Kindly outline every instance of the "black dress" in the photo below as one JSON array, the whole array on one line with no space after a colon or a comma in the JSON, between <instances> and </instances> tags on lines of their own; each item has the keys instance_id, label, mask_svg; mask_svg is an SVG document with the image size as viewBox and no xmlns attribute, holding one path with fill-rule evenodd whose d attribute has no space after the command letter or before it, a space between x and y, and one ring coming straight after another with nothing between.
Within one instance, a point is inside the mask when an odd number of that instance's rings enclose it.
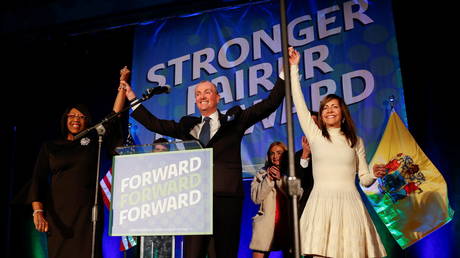
<instances>
[{"instance_id":1,"label":"black dress","mask_svg":"<svg viewBox=\"0 0 460 258\"><path fill-rule=\"evenodd\" d=\"M64 257L68 258L75 257L91 257L92 231L91 212L94 200L97 166L98 137L94 134L75 141L61 140L47 142L43 144L37 159L29 195L29 202L38 201L43 203L49 225L48 240L48 253L50 258ZM119 123L112 123L104 141L106 148L110 153L116 145L120 145L121 133ZM101 257L101 232L98 228L95 257ZM100 219L104 216L99 216L98 225L103 225Z\"/></svg>"}]
</instances>

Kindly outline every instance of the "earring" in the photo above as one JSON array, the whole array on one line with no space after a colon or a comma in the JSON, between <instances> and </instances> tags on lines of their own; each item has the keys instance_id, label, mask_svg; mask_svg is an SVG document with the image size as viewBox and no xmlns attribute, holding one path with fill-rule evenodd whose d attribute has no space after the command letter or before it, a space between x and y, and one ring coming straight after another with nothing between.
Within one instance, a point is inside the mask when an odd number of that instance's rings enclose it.
<instances>
[{"instance_id":1,"label":"earring","mask_svg":"<svg viewBox=\"0 0 460 258\"><path fill-rule=\"evenodd\" d=\"M345 121L344 117L341 122L342 122L342 125Z\"/></svg>"}]
</instances>

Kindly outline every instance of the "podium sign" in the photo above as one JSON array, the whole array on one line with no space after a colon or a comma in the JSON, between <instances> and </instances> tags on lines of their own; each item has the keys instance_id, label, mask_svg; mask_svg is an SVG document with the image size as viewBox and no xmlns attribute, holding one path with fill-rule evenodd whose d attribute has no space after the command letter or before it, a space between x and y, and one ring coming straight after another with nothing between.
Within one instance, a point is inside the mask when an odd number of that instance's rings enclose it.
<instances>
[{"instance_id":1,"label":"podium sign","mask_svg":"<svg viewBox=\"0 0 460 258\"><path fill-rule=\"evenodd\" d=\"M143 236L154 235L196 235L213 233L212 222L213 180L212 149L190 150L147 153L115 156L113 164L112 200L110 234L114 236L133 235Z\"/></svg>"}]
</instances>

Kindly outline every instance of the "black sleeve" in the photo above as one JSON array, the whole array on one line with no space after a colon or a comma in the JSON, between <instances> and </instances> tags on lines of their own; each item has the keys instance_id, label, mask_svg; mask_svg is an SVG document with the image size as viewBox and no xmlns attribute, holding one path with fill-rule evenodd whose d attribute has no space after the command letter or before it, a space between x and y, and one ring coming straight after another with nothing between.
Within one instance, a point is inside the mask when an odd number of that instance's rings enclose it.
<instances>
[{"instance_id":1,"label":"black sleeve","mask_svg":"<svg viewBox=\"0 0 460 258\"><path fill-rule=\"evenodd\" d=\"M243 124L245 129L249 128L249 127L267 117L272 113L279 107L283 100L285 96L285 89L284 80L278 78L275 84L268 97L256 104L244 110L241 116L241 121Z\"/></svg>"},{"instance_id":2,"label":"black sleeve","mask_svg":"<svg viewBox=\"0 0 460 258\"><path fill-rule=\"evenodd\" d=\"M132 112L131 116L144 126L144 127L153 132L158 133L162 135L169 136L178 139L183 139L182 131L180 124L172 120L166 120L160 119L155 116L151 113L142 105L140 105Z\"/></svg>"},{"instance_id":3,"label":"black sleeve","mask_svg":"<svg viewBox=\"0 0 460 258\"><path fill-rule=\"evenodd\" d=\"M115 148L123 145L123 135L122 122L123 120L120 115L120 117L116 117L111 120L105 124L104 124L106 131L104 139L104 143L107 149L110 156L115 154ZM113 110L112 113L113 115Z\"/></svg>"},{"instance_id":4,"label":"black sleeve","mask_svg":"<svg viewBox=\"0 0 460 258\"><path fill-rule=\"evenodd\" d=\"M294 157L295 159L295 169L296 177L304 181L305 174L307 171L308 173L307 168L303 168L300 164L301 157L302 153L302 150L300 150L296 152Z\"/></svg>"},{"instance_id":5,"label":"black sleeve","mask_svg":"<svg viewBox=\"0 0 460 258\"><path fill-rule=\"evenodd\" d=\"M302 153L302 149L295 153L295 167L296 177L301 180L301 185L304 191L304 195L307 199L313 187L313 183L312 166L313 166L311 157L310 155L310 160L308 166L309 167L304 168L300 165L300 161Z\"/></svg>"},{"instance_id":6,"label":"black sleeve","mask_svg":"<svg viewBox=\"0 0 460 258\"><path fill-rule=\"evenodd\" d=\"M35 201L44 202L46 198L46 194L48 190L48 183L50 172L49 155L47 145L43 144L38 155L35 165L31 182L27 198L27 204Z\"/></svg>"}]
</instances>

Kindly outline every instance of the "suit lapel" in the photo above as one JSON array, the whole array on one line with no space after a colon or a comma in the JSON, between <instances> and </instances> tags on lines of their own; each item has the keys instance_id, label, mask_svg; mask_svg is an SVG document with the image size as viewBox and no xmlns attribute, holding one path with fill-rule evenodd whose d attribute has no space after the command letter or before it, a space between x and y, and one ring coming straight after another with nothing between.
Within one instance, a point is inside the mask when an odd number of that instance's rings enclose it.
<instances>
[{"instance_id":1,"label":"suit lapel","mask_svg":"<svg viewBox=\"0 0 460 258\"><path fill-rule=\"evenodd\" d=\"M217 138L218 140L220 136L224 130L223 130L228 123L227 118L227 116L223 114L219 111L219 116L220 126L216 133L215 134L210 140L208 143L208 146L213 144L216 140Z\"/></svg>"},{"instance_id":2,"label":"suit lapel","mask_svg":"<svg viewBox=\"0 0 460 258\"><path fill-rule=\"evenodd\" d=\"M199 140L190 134L190 133L193 128L202 121L200 117L189 116L185 116L182 121L183 125L183 129L182 129L185 135L187 135L187 139L188 139Z\"/></svg>"},{"instance_id":3,"label":"suit lapel","mask_svg":"<svg viewBox=\"0 0 460 258\"><path fill-rule=\"evenodd\" d=\"M189 139L199 140L191 135L190 132L197 124L201 123L201 117L197 117L188 116L183 119L184 126L184 130L188 133L186 134L191 138ZM218 111L220 126L218 130L214 136L209 141L207 146L209 146L213 144L221 135L224 130L223 130L229 123L227 114L223 114L219 111ZM231 117L234 118L234 115Z\"/></svg>"}]
</instances>

